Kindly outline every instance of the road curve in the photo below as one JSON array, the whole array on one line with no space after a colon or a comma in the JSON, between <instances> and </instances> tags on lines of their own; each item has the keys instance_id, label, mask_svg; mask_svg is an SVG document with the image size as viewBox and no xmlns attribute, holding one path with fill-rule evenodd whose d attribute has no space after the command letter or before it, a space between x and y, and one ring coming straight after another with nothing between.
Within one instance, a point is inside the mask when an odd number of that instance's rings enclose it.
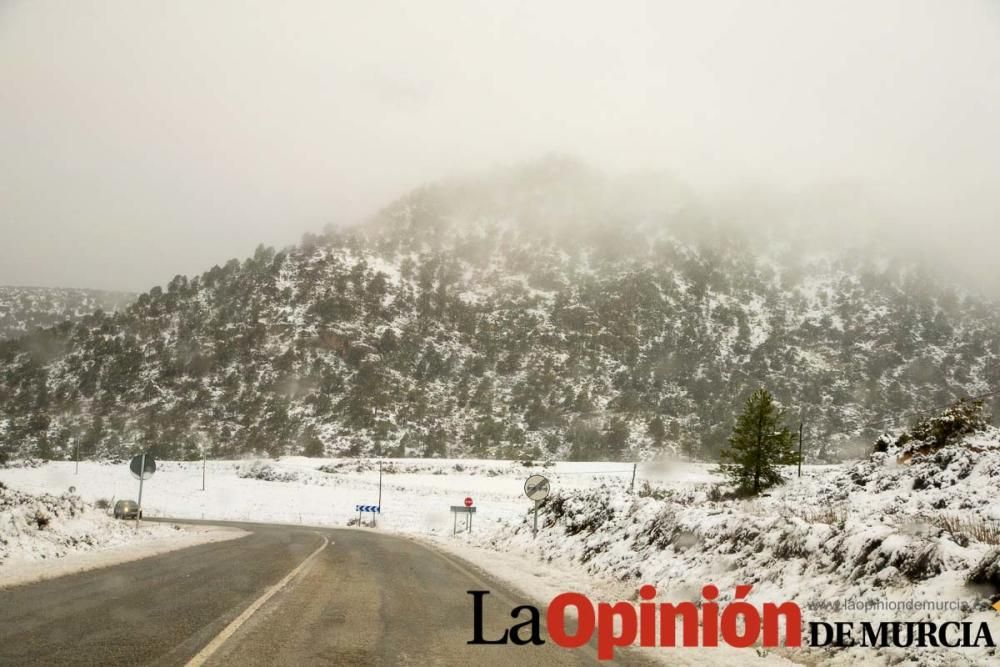
<instances>
[{"instance_id":1,"label":"road curve","mask_svg":"<svg viewBox=\"0 0 1000 667\"><path fill-rule=\"evenodd\" d=\"M508 624L511 608L530 601L466 564L415 541L370 530L309 528L296 526L226 523L252 532L239 539L193 547L153 557L0 591L0 665L186 665L196 656L207 665L477 665L595 665L593 646L567 651L547 642L544 646L472 646L472 605L468 590L491 590L485 605L485 637L499 636ZM637 656L623 654L619 664L642 664Z\"/></svg>"}]
</instances>

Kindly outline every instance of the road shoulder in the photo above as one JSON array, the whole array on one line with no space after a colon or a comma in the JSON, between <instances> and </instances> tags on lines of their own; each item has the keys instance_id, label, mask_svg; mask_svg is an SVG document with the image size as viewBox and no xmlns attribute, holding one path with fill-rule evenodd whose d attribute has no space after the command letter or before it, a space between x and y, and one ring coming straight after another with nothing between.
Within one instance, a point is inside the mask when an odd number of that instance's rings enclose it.
<instances>
[{"instance_id":1,"label":"road shoulder","mask_svg":"<svg viewBox=\"0 0 1000 667\"><path fill-rule=\"evenodd\" d=\"M175 531L170 535L128 544L118 545L88 552L71 553L57 559L41 560L11 560L0 565L0 589L4 589L29 584L151 557L186 548L245 537L251 533L242 529L226 526L194 525L177 523Z\"/></svg>"}]
</instances>

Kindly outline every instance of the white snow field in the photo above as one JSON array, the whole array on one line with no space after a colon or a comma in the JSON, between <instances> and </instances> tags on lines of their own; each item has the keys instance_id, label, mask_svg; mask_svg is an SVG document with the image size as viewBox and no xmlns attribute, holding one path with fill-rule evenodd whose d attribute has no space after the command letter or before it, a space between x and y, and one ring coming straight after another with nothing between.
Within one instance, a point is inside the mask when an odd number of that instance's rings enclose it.
<instances>
[{"instance_id":1,"label":"white snow field","mask_svg":"<svg viewBox=\"0 0 1000 667\"><path fill-rule=\"evenodd\" d=\"M634 493L629 493L632 465L619 463L559 463L529 467L517 462L477 460L386 460L383 465L382 506L377 528L429 540L505 580L541 604L567 589L583 592L595 601L636 600L640 585L654 585L662 602L700 601L702 585L716 584L721 609L733 599L737 584L752 584L749 603L794 601L801 606L804 630L809 621L954 621L987 622L994 639L1000 641L1000 613L989 606L1000 597L1000 431L992 429L901 464L895 451L836 466L804 466L801 479L787 469L788 483L752 500L724 498L714 464L640 463ZM202 462L163 462L144 488L143 506L148 515L201 519L226 519L345 526L358 518L353 506L378 502L378 462L371 460L283 458L279 460L209 461L202 492ZM646 649L670 664L750 664L754 663L976 665L1000 660L994 649L930 647L822 649L803 644L799 649ZM0 470L0 480L14 488L35 493L61 490L73 483L84 499L136 497L137 485L124 464L82 463L77 476L72 462ZM538 472L552 480L553 495L540 512L538 537L531 536L531 503L523 494L524 479ZM450 505L459 505L470 495L477 508L472 533L454 536ZM815 608L840 603L842 608Z\"/></svg>"}]
</instances>

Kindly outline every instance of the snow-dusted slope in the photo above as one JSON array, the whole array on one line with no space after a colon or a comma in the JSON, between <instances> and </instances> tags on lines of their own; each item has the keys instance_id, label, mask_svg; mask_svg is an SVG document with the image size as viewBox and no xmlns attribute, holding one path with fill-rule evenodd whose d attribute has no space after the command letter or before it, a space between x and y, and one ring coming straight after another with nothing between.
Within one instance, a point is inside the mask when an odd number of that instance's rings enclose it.
<instances>
[{"instance_id":1,"label":"snow-dusted slope","mask_svg":"<svg viewBox=\"0 0 1000 667\"><path fill-rule=\"evenodd\" d=\"M392 205L368 226L304 238L302 245L279 252L268 249L143 294L128 308L0 346L0 453L64 459L80 441L83 457L123 456L143 446L165 459L198 458L204 444L215 458L287 454L600 459L654 458L667 450L713 459L729 434L734 412L748 393L764 384L806 425L806 452L833 459L855 442L871 442L886 418L1000 388L1000 318L993 304L956 293L913 266L851 253L792 253L792 240L713 228L683 197L667 192L661 206L649 208L582 169L543 165L492 180L446 184L416 191Z\"/></svg>"},{"instance_id":2,"label":"snow-dusted slope","mask_svg":"<svg viewBox=\"0 0 1000 667\"><path fill-rule=\"evenodd\" d=\"M617 483L585 491L561 491L543 505L544 530L534 539L527 519L506 522L491 533L474 535L472 542L488 550L521 554L567 570L582 569L622 596L646 583L654 585L665 599L698 601L702 585L713 583L722 591L722 600L732 600L737 584L752 584L751 603L797 601L806 621L988 621L994 638L1000 638L1000 614L990 606L1000 599L1000 451L1000 431L991 428L954 444L899 462L897 452L877 453L861 462L824 468L807 468L802 478L793 478L764 497L748 500L719 498L717 483L653 484L634 496ZM830 664L894 664L901 659L925 665L985 664L998 658L992 649L855 649L825 652L813 649L811 659Z\"/></svg>"},{"instance_id":3,"label":"snow-dusted slope","mask_svg":"<svg viewBox=\"0 0 1000 667\"><path fill-rule=\"evenodd\" d=\"M135 298L135 294L79 289L16 287L0 286L0 341L21 336L40 328L47 328L66 321L75 321L100 309L109 312L125 306Z\"/></svg>"}]
</instances>

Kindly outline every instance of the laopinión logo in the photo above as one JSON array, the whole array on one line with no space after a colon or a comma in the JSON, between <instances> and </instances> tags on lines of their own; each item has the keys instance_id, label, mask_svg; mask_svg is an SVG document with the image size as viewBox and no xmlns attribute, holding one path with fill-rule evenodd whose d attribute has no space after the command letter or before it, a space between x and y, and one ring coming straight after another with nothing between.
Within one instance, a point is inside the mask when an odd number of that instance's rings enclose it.
<instances>
[{"instance_id":1,"label":"laopini\u00f3n logo","mask_svg":"<svg viewBox=\"0 0 1000 667\"><path fill-rule=\"evenodd\" d=\"M798 605L791 602L763 604L761 609L743 600L750 592L751 585L737 585L734 601L719 609L717 587L710 584L702 588L703 602L655 603L656 589L649 584L639 588L638 614L632 602L594 603L583 594L572 592L559 594L548 604L546 623L550 639L557 645L566 648L578 648L587 644L596 636L598 659L612 660L615 649L635 645L646 647L718 647L720 643L739 648L751 647L760 639L764 647L779 647L779 619L784 618L785 646L796 647L801 645L801 614ZM547 643L541 636L541 614L533 605L519 605L510 612L511 618L524 620L506 629L500 637L485 638L483 624L483 601L490 591L467 591L473 598L473 639L466 643L476 645L514 644L523 645L541 645ZM572 632L567 629L567 612L571 607L576 611L576 627ZM681 637L677 637L678 620L681 624Z\"/></svg>"},{"instance_id":2,"label":"laopini\u00f3n logo","mask_svg":"<svg viewBox=\"0 0 1000 667\"><path fill-rule=\"evenodd\" d=\"M849 621L837 622L809 622L810 645L816 647L831 646L841 648L857 646L882 648L891 647L903 648L912 647L924 648L933 647L959 648L980 647L996 647L988 623L984 621L978 623L952 621L941 623L926 621L903 622L893 621L876 623L864 621L856 625ZM856 628L861 631L856 635Z\"/></svg>"},{"instance_id":3,"label":"laopini\u00f3n logo","mask_svg":"<svg viewBox=\"0 0 1000 667\"><path fill-rule=\"evenodd\" d=\"M702 588L703 602L655 603L656 589L648 584L640 588L638 610L632 602L594 603L582 593L570 592L559 594L550 601L546 614L546 625L551 642L565 648L580 648L595 638L599 660L612 660L615 649L638 645L642 647L717 647L724 644L738 649L758 645L766 648L802 646L801 610L795 602L765 603L759 608L745 600L753 587L749 585L737 585L733 601L720 607L718 587L710 584ZM925 647L995 647L987 622L953 622L865 622L860 623L860 638L856 641L852 622L809 622L810 646ZM473 645L541 645L547 643L541 634L541 612L533 605L520 605L510 611L511 619L522 621L509 627L498 637L485 637L483 600L491 591L469 590L473 600L473 639L466 643ZM575 629L569 630L567 613L572 608L576 613ZM678 621L682 630L678 638Z\"/></svg>"}]
</instances>

